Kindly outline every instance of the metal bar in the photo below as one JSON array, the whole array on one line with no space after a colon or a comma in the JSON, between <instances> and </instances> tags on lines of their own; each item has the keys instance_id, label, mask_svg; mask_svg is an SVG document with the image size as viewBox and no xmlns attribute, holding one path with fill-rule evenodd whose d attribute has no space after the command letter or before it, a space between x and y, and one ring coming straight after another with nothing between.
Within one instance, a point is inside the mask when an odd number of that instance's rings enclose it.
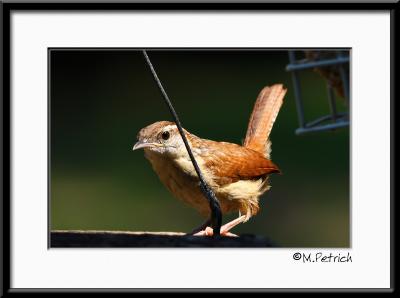
<instances>
[{"instance_id":1,"label":"metal bar","mask_svg":"<svg viewBox=\"0 0 400 298\"><path fill-rule=\"evenodd\" d=\"M305 126L305 128L310 128L320 124L321 123L326 121L331 120L331 115L327 115L320 117L312 121L308 122Z\"/></svg>"},{"instance_id":2,"label":"metal bar","mask_svg":"<svg viewBox=\"0 0 400 298\"><path fill-rule=\"evenodd\" d=\"M286 66L286 71L291 71L307 69L318 67L330 66L331 65L348 63L349 61L349 57L337 57L339 58L316 61L304 63L292 63Z\"/></svg>"},{"instance_id":3,"label":"metal bar","mask_svg":"<svg viewBox=\"0 0 400 298\"><path fill-rule=\"evenodd\" d=\"M295 98L297 109L299 124L300 127L304 127L305 125L304 113L304 109L301 97L301 92L299 79L298 79L296 71L292 71L292 77L294 86ZM289 60L291 63L295 63L296 59L294 51L290 51L288 52L289 56Z\"/></svg>"},{"instance_id":4,"label":"metal bar","mask_svg":"<svg viewBox=\"0 0 400 298\"><path fill-rule=\"evenodd\" d=\"M338 122L325 125L318 126L307 128L299 128L296 130L296 134L299 135L311 132L316 132L328 130L333 130L335 129L344 127L349 126L349 121L340 121L342 122Z\"/></svg>"},{"instance_id":5,"label":"metal bar","mask_svg":"<svg viewBox=\"0 0 400 298\"><path fill-rule=\"evenodd\" d=\"M335 97L334 91L330 85L327 86L328 92L328 100L331 113L332 118L331 118L335 123L337 118L337 113Z\"/></svg>"},{"instance_id":6,"label":"metal bar","mask_svg":"<svg viewBox=\"0 0 400 298\"><path fill-rule=\"evenodd\" d=\"M305 126L305 128L310 128L315 126L323 122L327 121L332 120L332 115L325 115L307 123ZM338 113L337 115L336 122L338 122L343 121L348 119L348 113L344 112L345 113Z\"/></svg>"}]
</instances>

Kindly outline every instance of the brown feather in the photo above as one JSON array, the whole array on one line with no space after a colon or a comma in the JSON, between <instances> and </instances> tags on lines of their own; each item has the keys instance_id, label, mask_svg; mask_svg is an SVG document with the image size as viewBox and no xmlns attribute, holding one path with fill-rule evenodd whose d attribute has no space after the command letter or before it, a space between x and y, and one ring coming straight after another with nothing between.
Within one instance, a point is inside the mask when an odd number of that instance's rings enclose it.
<instances>
[{"instance_id":1,"label":"brown feather","mask_svg":"<svg viewBox=\"0 0 400 298\"><path fill-rule=\"evenodd\" d=\"M207 154L202 154L202 158L205 163L206 168L214 175L216 184L223 185L241 180L248 180L260 178L272 173L276 173L280 172L279 168L271 161L267 159L260 153L233 143L217 142L206 140L202 140L202 146L208 149Z\"/></svg>"},{"instance_id":2,"label":"brown feather","mask_svg":"<svg viewBox=\"0 0 400 298\"><path fill-rule=\"evenodd\" d=\"M274 84L276 85L264 87L258 96L251 115L249 122L245 140L243 145L248 148L261 153L268 158L269 155L268 142L267 142L275 120L282 105L284 96L287 90L284 88L282 84Z\"/></svg>"}]
</instances>

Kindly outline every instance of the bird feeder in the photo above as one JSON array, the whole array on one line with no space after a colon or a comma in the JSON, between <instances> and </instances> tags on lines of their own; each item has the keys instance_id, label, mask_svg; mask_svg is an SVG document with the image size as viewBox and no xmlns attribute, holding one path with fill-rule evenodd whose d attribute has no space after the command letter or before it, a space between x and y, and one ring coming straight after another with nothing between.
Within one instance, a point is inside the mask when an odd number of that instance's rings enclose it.
<instances>
[{"instance_id":1,"label":"bird feeder","mask_svg":"<svg viewBox=\"0 0 400 298\"><path fill-rule=\"evenodd\" d=\"M295 99L298 117L299 125L295 132L298 136L299 135L311 132L334 130L349 126L349 107L350 103L349 82L349 51L337 50L338 51L326 50L321 50L317 51L289 51L289 63L286 67L287 71L291 72L294 86ZM303 99L301 91L301 86L299 77L301 72L309 69L313 69L320 73L325 78L327 87L327 100L330 110L330 114L321 116L308 122L305 119ZM337 98L335 94L335 88L337 92L340 87L340 94L344 98L348 111L342 112L337 112ZM303 58L298 59L299 54L303 52Z\"/></svg>"}]
</instances>

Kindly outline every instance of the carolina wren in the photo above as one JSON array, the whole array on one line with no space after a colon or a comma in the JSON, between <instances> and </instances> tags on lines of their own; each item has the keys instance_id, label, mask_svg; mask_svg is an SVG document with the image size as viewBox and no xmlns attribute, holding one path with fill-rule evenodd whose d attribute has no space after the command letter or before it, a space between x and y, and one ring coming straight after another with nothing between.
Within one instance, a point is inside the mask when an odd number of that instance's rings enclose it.
<instances>
[{"instance_id":1,"label":"carolina wren","mask_svg":"<svg viewBox=\"0 0 400 298\"><path fill-rule=\"evenodd\" d=\"M340 69L340 65L328 65L330 66L318 67L314 67L314 71L324 78L328 83L336 92L340 97L345 98L346 95L344 89L344 83L341 76ZM336 51L311 51L307 50L309 51L304 51L305 56L307 60L312 61L316 61L329 59L333 59L337 58ZM347 73L349 72L349 68L347 64L342 65L344 71Z\"/></svg>"},{"instance_id":2,"label":"carolina wren","mask_svg":"<svg viewBox=\"0 0 400 298\"><path fill-rule=\"evenodd\" d=\"M184 130L186 136L195 158L207 183L213 190L220 203L222 214L238 211L240 217L221 227L221 235L233 235L228 231L236 225L247 220L259 211L259 197L270 188L268 181L269 174L280 172L279 168L270 160L271 144L269 137L273 124L281 107L286 90L281 84L276 84L270 87L263 88L256 101L248 126L246 137L242 146L226 142L218 142L201 138ZM133 150L143 148L145 155L162 182L174 196L193 207L203 216L209 218L210 212L208 203L199 187L199 180L175 123L167 121L159 121L141 129L137 136L138 142L133 146ZM209 219L196 231L195 235L212 235L212 229L208 227Z\"/></svg>"}]
</instances>

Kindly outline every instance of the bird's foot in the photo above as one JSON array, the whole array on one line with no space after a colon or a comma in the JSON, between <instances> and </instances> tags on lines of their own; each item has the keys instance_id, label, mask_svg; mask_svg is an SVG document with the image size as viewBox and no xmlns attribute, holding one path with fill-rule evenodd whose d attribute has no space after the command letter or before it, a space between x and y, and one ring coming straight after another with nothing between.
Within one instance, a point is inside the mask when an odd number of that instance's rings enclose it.
<instances>
[{"instance_id":1,"label":"bird's foot","mask_svg":"<svg viewBox=\"0 0 400 298\"><path fill-rule=\"evenodd\" d=\"M220 234L221 236L236 237L238 237L239 236L230 232L229 232L232 228L241 223L245 220L245 216L243 215L236 219L231 221L226 224L222 226L221 225ZM213 230L212 228L207 226L205 229L194 234L192 235L197 236L213 236Z\"/></svg>"},{"instance_id":2,"label":"bird's foot","mask_svg":"<svg viewBox=\"0 0 400 298\"><path fill-rule=\"evenodd\" d=\"M205 227L207 228L203 230L192 235L195 236L213 236L213 229L210 227ZM234 237L238 237L238 235L232 233L227 231L223 231L221 226L220 235L223 236Z\"/></svg>"},{"instance_id":3,"label":"bird's foot","mask_svg":"<svg viewBox=\"0 0 400 298\"><path fill-rule=\"evenodd\" d=\"M187 234L190 235L194 235L201 231L205 230L208 226L209 225L211 224L211 219L207 219L203 224L198 227L194 229L189 233Z\"/></svg>"}]
</instances>

